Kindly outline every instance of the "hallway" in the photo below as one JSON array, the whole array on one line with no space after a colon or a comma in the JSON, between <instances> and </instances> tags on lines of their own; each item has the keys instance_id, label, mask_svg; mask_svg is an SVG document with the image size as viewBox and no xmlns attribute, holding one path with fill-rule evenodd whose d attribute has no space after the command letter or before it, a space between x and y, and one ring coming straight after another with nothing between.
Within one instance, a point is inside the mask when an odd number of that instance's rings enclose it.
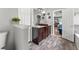
<instances>
[{"instance_id":1,"label":"hallway","mask_svg":"<svg viewBox=\"0 0 79 59\"><path fill-rule=\"evenodd\" d=\"M50 36L40 42L39 45L37 45L33 43L30 45L31 49L34 50L76 50L77 49L74 43L71 42L67 40L61 38L61 37L50 35Z\"/></svg>"}]
</instances>

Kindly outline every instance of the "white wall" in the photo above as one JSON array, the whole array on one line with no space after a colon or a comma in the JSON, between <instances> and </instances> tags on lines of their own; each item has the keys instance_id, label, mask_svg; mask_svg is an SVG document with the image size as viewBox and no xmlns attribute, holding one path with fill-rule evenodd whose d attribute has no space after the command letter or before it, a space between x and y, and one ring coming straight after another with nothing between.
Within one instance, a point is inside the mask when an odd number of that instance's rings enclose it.
<instances>
[{"instance_id":1,"label":"white wall","mask_svg":"<svg viewBox=\"0 0 79 59\"><path fill-rule=\"evenodd\" d=\"M79 25L79 8L75 8L77 9L74 9L74 25Z\"/></svg>"},{"instance_id":2,"label":"white wall","mask_svg":"<svg viewBox=\"0 0 79 59\"><path fill-rule=\"evenodd\" d=\"M41 13L40 12L34 8L33 11L32 16L33 14L32 25L33 25L37 24L38 20L37 19L37 15Z\"/></svg>"},{"instance_id":3,"label":"white wall","mask_svg":"<svg viewBox=\"0 0 79 59\"><path fill-rule=\"evenodd\" d=\"M10 22L13 16L14 17L18 15L18 12L17 14L18 9L16 8L0 8L0 31L9 31L11 28L12 30L11 22ZM13 31L10 31L9 33L8 41L7 42L6 49L12 49L13 47Z\"/></svg>"},{"instance_id":4,"label":"white wall","mask_svg":"<svg viewBox=\"0 0 79 59\"><path fill-rule=\"evenodd\" d=\"M77 16L74 16L74 25L79 25L79 15L75 15Z\"/></svg>"},{"instance_id":5,"label":"white wall","mask_svg":"<svg viewBox=\"0 0 79 59\"><path fill-rule=\"evenodd\" d=\"M47 15L46 17L48 25L52 25L53 21L53 10L52 9L48 9L47 11L46 9L46 14L49 13L50 13L51 19L48 19L49 16Z\"/></svg>"},{"instance_id":6,"label":"white wall","mask_svg":"<svg viewBox=\"0 0 79 59\"><path fill-rule=\"evenodd\" d=\"M45 8L44 10L46 14L44 17L44 19L41 18L40 24L41 23L51 25L51 20L52 18L53 20L53 15L52 17L53 13L53 10L49 8L47 9ZM33 23L36 24L37 22L38 21L36 16L39 15L43 16L42 15L42 12L39 12L39 10L35 10L32 12L34 12L33 16L34 14L34 18ZM48 18L48 14L47 16L48 11L50 13L51 19L49 19Z\"/></svg>"},{"instance_id":7,"label":"white wall","mask_svg":"<svg viewBox=\"0 0 79 59\"><path fill-rule=\"evenodd\" d=\"M75 8L74 11L74 25L79 25L79 8Z\"/></svg>"},{"instance_id":8,"label":"white wall","mask_svg":"<svg viewBox=\"0 0 79 59\"><path fill-rule=\"evenodd\" d=\"M32 40L32 28L30 26L34 24L33 21L34 23L33 16L33 9L31 8L18 8L18 15L21 20L20 23L21 24L29 26L28 35L28 41Z\"/></svg>"},{"instance_id":9,"label":"white wall","mask_svg":"<svg viewBox=\"0 0 79 59\"><path fill-rule=\"evenodd\" d=\"M31 8L18 8L18 15L21 20L20 24L30 25L31 23Z\"/></svg>"},{"instance_id":10,"label":"white wall","mask_svg":"<svg viewBox=\"0 0 79 59\"><path fill-rule=\"evenodd\" d=\"M17 12L17 8L0 8L0 30L8 30L11 24L10 22L13 16L14 17L18 15Z\"/></svg>"},{"instance_id":11,"label":"white wall","mask_svg":"<svg viewBox=\"0 0 79 59\"><path fill-rule=\"evenodd\" d=\"M57 10L54 14L55 17L59 17L62 16L62 11L60 9L58 12Z\"/></svg>"}]
</instances>

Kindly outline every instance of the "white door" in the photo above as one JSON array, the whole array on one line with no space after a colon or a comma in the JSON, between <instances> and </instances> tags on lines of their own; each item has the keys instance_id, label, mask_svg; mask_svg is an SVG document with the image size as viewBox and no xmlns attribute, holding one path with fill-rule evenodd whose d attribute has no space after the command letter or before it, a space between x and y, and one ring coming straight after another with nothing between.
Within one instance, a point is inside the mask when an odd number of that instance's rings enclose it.
<instances>
[{"instance_id":1,"label":"white door","mask_svg":"<svg viewBox=\"0 0 79 59\"><path fill-rule=\"evenodd\" d=\"M67 8L69 9L64 9L62 12L62 37L70 41L74 42L74 28L73 24L75 23L73 23L74 17L74 13L72 8Z\"/></svg>"}]
</instances>

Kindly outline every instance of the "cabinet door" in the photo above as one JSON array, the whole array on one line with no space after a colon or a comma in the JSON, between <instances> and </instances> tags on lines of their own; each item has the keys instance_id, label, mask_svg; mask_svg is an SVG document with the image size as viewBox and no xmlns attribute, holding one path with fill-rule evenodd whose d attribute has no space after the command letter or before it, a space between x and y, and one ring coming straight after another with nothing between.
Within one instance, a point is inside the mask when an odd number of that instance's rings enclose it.
<instances>
[{"instance_id":1,"label":"cabinet door","mask_svg":"<svg viewBox=\"0 0 79 59\"><path fill-rule=\"evenodd\" d=\"M73 9L71 8L67 8L69 9L64 9L62 12L62 37L73 42L74 42L74 28L73 24L75 24L73 22L74 18L73 20L74 14Z\"/></svg>"}]
</instances>

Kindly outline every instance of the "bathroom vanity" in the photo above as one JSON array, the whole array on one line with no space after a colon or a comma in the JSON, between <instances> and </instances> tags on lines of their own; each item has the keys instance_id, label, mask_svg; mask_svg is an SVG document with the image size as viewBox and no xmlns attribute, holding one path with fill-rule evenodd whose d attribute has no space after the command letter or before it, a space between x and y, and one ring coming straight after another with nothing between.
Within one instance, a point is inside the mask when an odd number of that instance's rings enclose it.
<instances>
[{"instance_id":1,"label":"bathroom vanity","mask_svg":"<svg viewBox=\"0 0 79 59\"><path fill-rule=\"evenodd\" d=\"M51 31L50 26L41 25L40 23L40 25L32 26L32 40L34 43L39 44L39 42L46 38L47 37L49 36L47 35L51 34Z\"/></svg>"}]
</instances>

